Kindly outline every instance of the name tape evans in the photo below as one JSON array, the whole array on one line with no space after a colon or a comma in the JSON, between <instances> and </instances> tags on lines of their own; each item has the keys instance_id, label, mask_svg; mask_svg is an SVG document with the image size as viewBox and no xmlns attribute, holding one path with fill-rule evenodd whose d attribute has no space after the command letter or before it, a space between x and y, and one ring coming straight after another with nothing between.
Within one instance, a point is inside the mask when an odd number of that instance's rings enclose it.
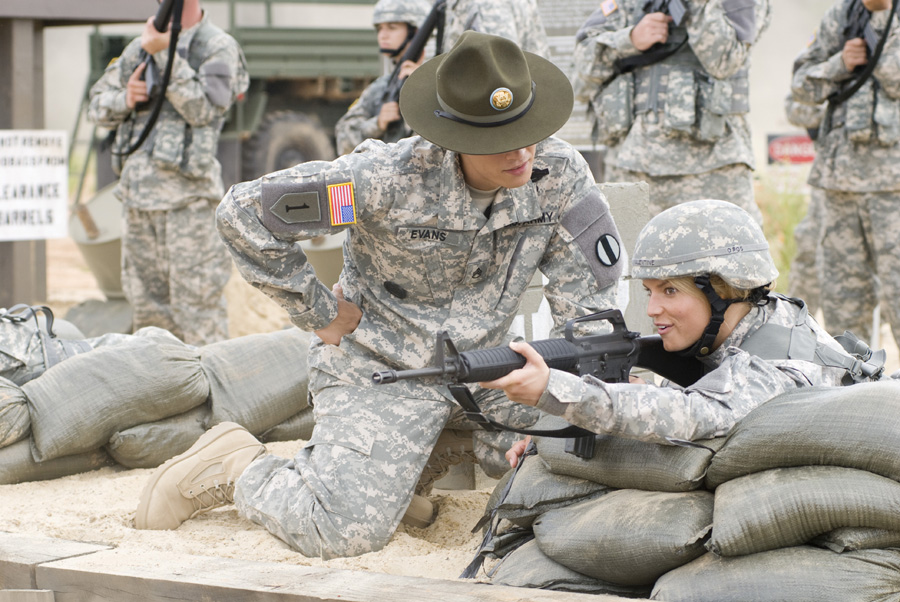
<instances>
[{"instance_id":1,"label":"name tape evans","mask_svg":"<svg viewBox=\"0 0 900 602\"><path fill-rule=\"evenodd\" d=\"M0 130L0 241L35 240L66 237L68 233L68 144L66 131L44 130Z\"/></svg>"}]
</instances>

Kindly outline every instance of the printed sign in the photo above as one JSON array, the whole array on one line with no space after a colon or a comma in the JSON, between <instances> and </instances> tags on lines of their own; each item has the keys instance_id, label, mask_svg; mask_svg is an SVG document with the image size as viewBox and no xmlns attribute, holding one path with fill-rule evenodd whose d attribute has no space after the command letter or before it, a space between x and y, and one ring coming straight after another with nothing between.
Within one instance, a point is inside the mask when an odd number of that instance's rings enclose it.
<instances>
[{"instance_id":1,"label":"printed sign","mask_svg":"<svg viewBox=\"0 0 900 602\"><path fill-rule=\"evenodd\" d=\"M36 240L67 237L68 193L67 133L63 131L37 130L0 130L0 241Z\"/></svg>"},{"instance_id":2,"label":"printed sign","mask_svg":"<svg viewBox=\"0 0 900 602\"><path fill-rule=\"evenodd\" d=\"M770 135L768 137L768 161L770 164L779 163L788 163L793 164L812 163L815 158L815 151L813 142L808 135Z\"/></svg>"}]
</instances>

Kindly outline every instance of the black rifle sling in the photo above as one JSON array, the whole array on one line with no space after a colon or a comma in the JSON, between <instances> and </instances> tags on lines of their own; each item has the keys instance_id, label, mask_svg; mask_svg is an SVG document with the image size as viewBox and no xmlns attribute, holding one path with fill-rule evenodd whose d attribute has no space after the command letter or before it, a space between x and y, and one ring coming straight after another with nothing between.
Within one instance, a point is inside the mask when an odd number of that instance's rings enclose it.
<instances>
[{"instance_id":1,"label":"black rifle sling","mask_svg":"<svg viewBox=\"0 0 900 602\"><path fill-rule=\"evenodd\" d=\"M174 0L170 42L168 59L161 84L160 89L151 113L137 141L127 149L119 153L112 151L116 154L127 156L135 152L146 140L153 128L158 118L165 100L166 91L170 81L179 35L181 31L181 21L183 5L183 0ZM147 60L154 60L142 49L142 56L146 55Z\"/></svg>"},{"instance_id":2,"label":"black rifle sling","mask_svg":"<svg viewBox=\"0 0 900 602\"><path fill-rule=\"evenodd\" d=\"M897 2L892 2L891 10L886 27L871 58L868 62L865 68L855 80L849 85L839 92L836 92L827 98L828 106L827 110L828 118L826 122L830 122L830 116L836 106L844 102L859 90L872 74L879 60L888 37L889 37L893 20L897 7ZM863 0L856 0L860 2Z\"/></svg>"}]
</instances>

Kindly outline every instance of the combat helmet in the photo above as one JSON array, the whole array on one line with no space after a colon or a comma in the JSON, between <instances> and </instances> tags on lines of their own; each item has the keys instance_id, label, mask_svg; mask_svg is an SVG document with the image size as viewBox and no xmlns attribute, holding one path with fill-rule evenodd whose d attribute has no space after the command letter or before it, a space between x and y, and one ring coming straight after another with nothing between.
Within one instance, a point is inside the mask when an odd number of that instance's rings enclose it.
<instances>
[{"instance_id":1,"label":"combat helmet","mask_svg":"<svg viewBox=\"0 0 900 602\"><path fill-rule=\"evenodd\" d=\"M709 278L715 274L736 289L759 291L758 298L764 294L765 288L777 278L778 272L770 255L768 243L759 224L743 209L731 203L719 200L698 200L677 205L652 218L639 234L632 260L631 278L666 280L681 277L692 277L697 286L706 296L712 308L712 317L701 339L691 348L681 353L688 355L705 355L710 352L728 307L739 299L723 299L714 291Z\"/></svg>"},{"instance_id":2,"label":"combat helmet","mask_svg":"<svg viewBox=\"0 0 900 602\"><path fill-rule=\"evenodd\" d=\"M425 0L379 0L374 7L373 18L373 26L383 23L394 22L402 22L406 23L415 29L423 22L430 11L431 7L429 3Z\"/></svg>"}]
</instances>

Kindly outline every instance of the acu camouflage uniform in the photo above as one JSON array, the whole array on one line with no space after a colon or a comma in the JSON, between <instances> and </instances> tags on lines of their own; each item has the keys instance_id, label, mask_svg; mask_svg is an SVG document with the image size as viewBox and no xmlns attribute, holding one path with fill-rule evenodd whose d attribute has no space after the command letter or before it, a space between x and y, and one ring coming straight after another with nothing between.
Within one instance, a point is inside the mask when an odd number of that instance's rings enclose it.
<instances>
[{"instance_id":1,"label":"acu camouflage uniform","mask_svg":"<svg viewBox=\"0 0 900 602\"><path fill-rule=\"evenodd\" d=\"M607 181L648 181L652 214L682 202L702 198L722 198L739 205L761 223L762 218L754 200L751 171L754 167L750 130L746 115L749 110L749 71L751 49L770 22L769 0L683 0L688 12L680 26L671 25L666 48L679 50L658 62L621 73L616 61L643 56L631 43L631 32L644 16L644 0L611 0L603 3L578 32L574 60L576 97L588 103L596 142L608 146L605 160Z\"/></svg>"},{"instance_id":2,"label":"acu camouflage uniform","mask_svg":"<svg viewBox=\"0 0 900 602\"><path fill-rule=\"evenodd\" d=\"M309 443L290 461L269 456L254 461L237 480L234 499L238 510L307 556L351 556L379 550L389 541L412 498L414 487L453 406L449 390L433 381L407 380L384 386L373 386L372 374L387 367L408 369L432 366L436 333L446 330L460 350L505 345L510 339L508 332L527 287L538 270L549 280L543 289L554 316L556 337L568 319L614 306L621 266L618 261L619 237L606 202L583 159L571 146L552 137L537 145L532 181L516 189L500 189L487 215L478 210L467 189L456 153L441 149L416 135L391 145L372 140L333 162L309 162L232 188L218 209L219 229L243 277L284 306L294 324L309 332L326 326L336 317L336 297L318 280L296 241L347 228L342 279L343 295L363 311L359 327L333 347L314 337L309 356L311 393L314 399L316 426ZM499 420L525 427L536 421L535 410L508 401L502 391L475 390L480 405ZM342 186L347 195L342 216L329 209L328 201ZM491 447L485 431L481 446L476 439L476 455ZM500 457L492 472L502 474L508 467Z\"/></svg>"},{"instance_id":3,"label":"acu camouflage uniform","mask_svg":"<svg viewBox=\"0 0 900 602\"><path fill-rule=\"evenodd\" d=\"M231 273L231 261L215 231L214 209L223 194L221 167L216 157L219 136L227 110L248 86L249 80L240 48L232 37L209 22L205 12L201 22L181 33L170 82L159 118L145 143L131 155L122 158L114 153L128 149L137 139L149 117L153 101L133 112L125 104L127 80L139 63L140 38L133 40L90 90L89 119L101 126L117 130L112 167L121 174L115 193L124 205L123 232L123 290L134 311L134 329L152 325L167 329L188 344L203 345L227 338L227 315L223 291ZM168 59L168 48L152 56L162 74Z\"/></svg>"},{"instance_id":4,"label":"acu camouflage uniform","mask_svg":"<svg viewBox=\"0 0 900 602\"><path fill-rule=\"evenodd\" d=\"M536 0L448 0L446 6L443 51L451 49L464 31L469 30L498 35L514 41L524 50L546 58L550 57L548 41Z\"/></svg>"},{"instance_id":5,"label":"acu camouflage uniform","mask_svg":"<svg viewBox=\"0 0 900 602\"><path fill-rule=\"evenodd\" d=\"M855 94L836 107L820 128L809 184L825 190L825 221L822 241L823 281L829 283L828 293L821 298L826 327L834 334L850 330L866 338L871 334L873 282L877 277L881 288L881 313L891 325L895 340L900 341L900 255L897 244L900 227L900 50L899 19L895 18L884 50L871 76ZM794 97L802 102L821 103L852 81L853 76L844 65L842 56L848 0L839 0L825 15L813 42L797 59L792 88ZM872 14L871 24L880 37L886 26L889 10Z\"/></svg>"},{"instance_id":6,"label":"acu camouflage uniform","mask_svg":"<svg viewBox=\"0 0 900 602\"><path fill-rule=\"evenodd\" d=\"M335 125L335 133L338 153L342 155L352 152L362 141L370 138L377 139L390 143L412 135L412 131L404 121L394 124L386 130L380 129L378 125L378 117L383 101L384 96L391 78L391 74L385 74L373 81L362 93L359 98L338 121Z\"/></svg>"}]
</instances>

